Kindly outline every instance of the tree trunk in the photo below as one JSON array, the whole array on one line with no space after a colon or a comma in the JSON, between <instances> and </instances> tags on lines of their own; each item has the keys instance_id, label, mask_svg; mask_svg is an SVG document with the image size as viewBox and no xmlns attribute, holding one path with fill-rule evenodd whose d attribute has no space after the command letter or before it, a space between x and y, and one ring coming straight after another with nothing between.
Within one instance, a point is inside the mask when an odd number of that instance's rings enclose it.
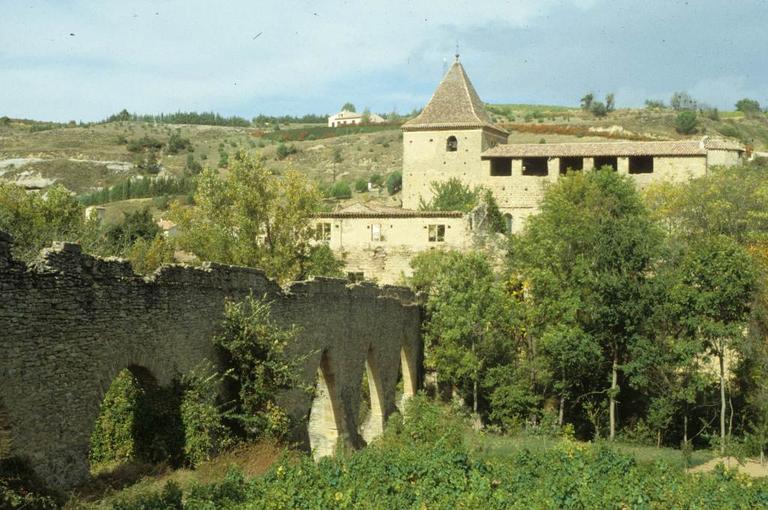
<instances>
[{"instance_id":1,"label":"tree trunk","mask_svg":"<svg viewBox=\"0 0 768 510\"><path fill-rule=\"evenodd\" d=\"M686 413L684 416L684 436L683 440L685 445L687 445L688 441L688 417Z\"/></svg>"},{"instance_id":2,"label":"tree trunk","mask_svg":"<svg viewBox=\"0 0 768 510\"><path fill-rule=\"evenodd\" d=\"M478 377L479 377L476 373L476 375L473 382L473 412L476 416L478 413Z\"/></svg>"},{"instance_id":3,"label":"tree trunk","mask_svg":"<svg viewBox=\"0 0 768 510\"><path fill-rule=\"evenodd\" d=\"M609 438L612 442L615 438L616 420L616 396L618 372L618 356L614 352L612 368L612 372L611 389L609 399L610 427Z\"/></svg>"},{"instance_id":4,"label":"tree trunk","mask_svg":"<svg viewBox=\"0 0 768 510\"><path fill-rule=\"evenodd\" d=\"M559 404L559 408L558 423L559 427L563 427L564 417L564 409L566 397L564 393L561 396Z\"/></svg>"},{"instance_id":5,"label":"tree trunk","mask_svg":"<svg viewBox=\"0 0 768 510\"><path fill-rule=\"evenodd\" d=\"M726 426L725 421L726 406L725 389L724 357L724 355L722 348L718 354L720 373L720 412L720 437L721 441L720 450L721 455L724 455L725 451Z\"/></svg>"},{"instance_id":6,"label":"tree trunk","mask_svg":"<svg viewBox=\"0 0 768 510\"><path fill-rule=\"evenodd\" d=\"M657 433L657 448L661 448L661 430L658 430Z\"/></svg>"}]
</instances>

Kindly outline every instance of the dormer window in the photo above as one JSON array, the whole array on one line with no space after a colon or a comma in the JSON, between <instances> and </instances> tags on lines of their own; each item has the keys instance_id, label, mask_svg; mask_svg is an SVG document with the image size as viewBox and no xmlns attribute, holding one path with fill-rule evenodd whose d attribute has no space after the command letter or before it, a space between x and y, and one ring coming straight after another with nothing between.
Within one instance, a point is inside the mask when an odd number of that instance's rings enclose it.
<instances>
[{"instance_id":1,"label":"dormer window","mask_svg":"<svg viewBox=\"0 0 768 510\"><path fill-rule=\"evenodd\" d=\"M451 136L447 138L446 145L446 151L449 152L456 152L458 149L458 141L456 137L455 136Z\"/></svg>"}]
</instances>

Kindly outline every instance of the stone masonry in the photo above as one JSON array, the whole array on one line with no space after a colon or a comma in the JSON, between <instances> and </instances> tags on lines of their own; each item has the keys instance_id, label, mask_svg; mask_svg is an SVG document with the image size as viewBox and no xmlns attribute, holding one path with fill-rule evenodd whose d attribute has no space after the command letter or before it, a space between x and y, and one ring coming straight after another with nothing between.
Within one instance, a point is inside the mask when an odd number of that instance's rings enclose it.
<instances>
[{"instance_id":1,"label":"stone masonry","mask_svg":"<svg viewBox=\"0 0 768 510\"><path fill-rule=\"evenodd\" d=\"M30 266L12 259L10 237L0 231L0 455L25 458L40 477L55 487L67 488L87 479L89 442L104 394L119 371L127 367L137 374L149 374L159 385L167 385L175 378L207 361L218 362L211 339L221 325L225 300L266 295L272 302L273 317L285 327L294 325L300 330L291 351L304 355L303 383L318 386L314 396L294 390L279 397L298 425L294 437L317 452L330 453L339 441L357 448L381 431L385 419L396 407L395 386L402 375L405 396L413 394L418 384L421 355L421 309L408 289L367 284L349 286L339 279L321 279L295 283L283 289L256 270L207 263L201 267L164 266L149 278L137 275L126 261L95 258L81 252L79 245L62 243L44 251ZM360 389L364 371L368 373L373 405L366 425L357 423L360 406Z\"/></svg>"}]
</instances>

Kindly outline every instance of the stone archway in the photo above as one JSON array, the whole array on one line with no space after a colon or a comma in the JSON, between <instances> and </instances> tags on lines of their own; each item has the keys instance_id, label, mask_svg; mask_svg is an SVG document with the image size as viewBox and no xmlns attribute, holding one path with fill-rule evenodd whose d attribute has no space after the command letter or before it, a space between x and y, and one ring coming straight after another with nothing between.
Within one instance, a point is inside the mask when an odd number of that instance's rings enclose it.
<instances>
[{"instance_id":1,"label":"stone archway","mask_svg":"<svg viewBox=\"0 0 768 510\"><path fill-rule=\"evenodd\" d=\"M366 375L370 399L370 408L368 413L364 422L360 424L360 432L366 443L370 443L374 439L383 434L385 422L387 417L384 405L384 397L381 379L381 375L375 358L373 348L369 346L366 362Z\"/></svg>"},{"instance_id":2,"label":"stone archway","mask_svg":"<svg viewBox=\"0 0 768 510\"><path fill-rule=\"evenodd\" d=\"M319 458L335 454L340 435L341 427L341 415L338 401L335 377L327 352L323 351L317 372L315 392L310 411L308 425L309 444L315 458Z\"/></svg>"}]
</instances>

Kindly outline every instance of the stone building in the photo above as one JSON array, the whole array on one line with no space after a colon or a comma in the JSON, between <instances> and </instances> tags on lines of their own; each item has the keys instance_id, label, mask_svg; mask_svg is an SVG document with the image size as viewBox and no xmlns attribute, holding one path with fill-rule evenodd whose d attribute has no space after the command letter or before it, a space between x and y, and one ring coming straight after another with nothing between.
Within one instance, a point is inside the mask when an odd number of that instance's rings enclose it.
<instances>
[{"instance_id":1,"label":"stone building","mask_svg":"<svg viewBox=\"0 0 768 510\"><path fill-rule=\"evenodd\" d=\"M460 212L419 211L395 208L376 207L362 204L356 204L340 211L318 215L315 224L317 241L326 243L345 263L345 269L350 280L371 280L390 284L399 282L403 276L412 276L410 260L416 253L432 249L466 249L472 244L468 217Z\"/></svg>"},{"instance_id":2,"label":"stone building","mask_svg":"<svg viewBox=\"0 0 768 510\"><path fill-rule=\"evenodd\" d=\"M639 142L597 142L538 144L509 144L507 132L494 124L457 56L455 61L420 114L403 125L402 209L358 206L338 212L319 215L317 219L318 239L326 243L344 259L350 277L372 279L385 283L394 283L411 274L409 259L418 252L436 248L469 249L473 244L472 220L458 212L433 212L417 211L421 201L429 202L432 198L432 184L456 178L473 188L482 186L492 191L506 220L508 230L515 233L522 229L526 218L537 211L547 185L555 182L569 171L580 171L609 166L619 173L628 175L641 187L656 181L678 182L704 175L714 166L738 164L746 150L738 143L706 137L694 140ZM431 233L441 225L446 236L438 241Z\"/></svg>"}]
</instances>

